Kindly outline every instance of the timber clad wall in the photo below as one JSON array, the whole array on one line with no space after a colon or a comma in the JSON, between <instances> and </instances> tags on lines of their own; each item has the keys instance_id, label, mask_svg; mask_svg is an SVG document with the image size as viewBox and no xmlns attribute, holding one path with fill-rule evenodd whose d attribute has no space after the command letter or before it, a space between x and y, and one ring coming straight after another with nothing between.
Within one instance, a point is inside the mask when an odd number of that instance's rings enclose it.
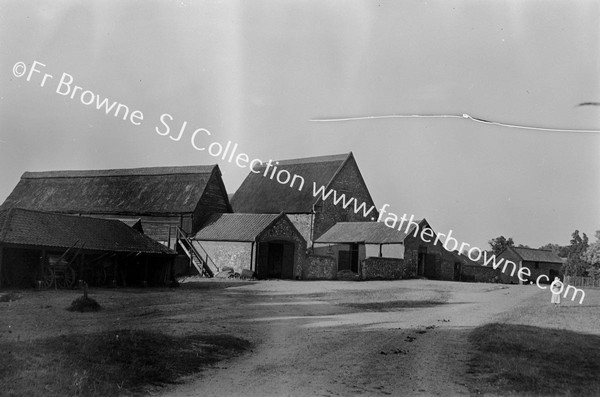
<instances>
[{"instance_id":1,"label":"timber clad wall","mask_svg":"<svg viewBox=\"0 0 600 397\"><path fill-rule=\"evenodd\" d=\"M206 186L199 202L194 212L192 224L190 230L185 230L189 233L196 233L211 214L216 213L231 213L232 211L231 207L228 201L227 194L221 178L220 171L215 168Z\"/></svg>"},{"instance_id":2,"label":"timber clad wall","mask_svg":"<svg viewBox=\"0 0 600 397\"><path fill-rule=\"evenodd\" d=\"M354 212L354 203L350 204L345 210L341 202L335 205L332 199L333 195L331 195L324 203L321 199L315 207L315 219L314 223L313 240L317 239L338 222L360 222L376 220L378 216L376 208L372 210L368 217L364 217L362 210L357 213ZM334 178L330 188L336 191L338 195L345 194L347 200L354 197L358 205L365 203L367 210L374 205L373 201L368 190L353 156L350 156L340 171Z\"/></svg>"}]
</instances>

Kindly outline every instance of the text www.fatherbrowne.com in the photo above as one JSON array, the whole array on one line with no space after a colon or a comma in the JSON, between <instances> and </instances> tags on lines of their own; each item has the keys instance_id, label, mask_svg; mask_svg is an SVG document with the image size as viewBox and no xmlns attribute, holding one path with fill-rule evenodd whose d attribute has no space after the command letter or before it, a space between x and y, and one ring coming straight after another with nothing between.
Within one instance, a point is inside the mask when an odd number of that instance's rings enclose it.
<instances>
[{"instance_id":1,"label":"text www.fatherbrowne.com","mask_svg":"<svg viewBox=\"0 0 600 397\"><path fill-rule=\"evenodd\" d=\"M427 243L440 244L448 251L456 251L460 256L465 254L470 260L477 262L483 257L482 266L491 266L495 270L502 266L502 274L510 269L511 278L516 273L520 282L527 282L531 274L530 269L503 258L498 259L495 255L464 242L460 243L452 236L452 229L447 233L435 233L430 227L425 227L421 230L413 215L409 217L405 213L400 217L388 210L390 204L384 204L379 210L343 193L341 194L334 189L327 189L325 185L319 187L313 182L313 196L325 201L329 199L336 205L346 209L350 208L356 213L375 221L374 213L378 212L377 222L383 222L386 226L403 232L407 235L411 234ZM249 170L281 184L300 191L304 190L305 180L301 175L293 174L279 166L279 162L271 160L263 161L238 150L238 144L228 141L225 145L215 141L202 145L202 137L212 137L211 132L204 128L196 128L188 134L188 122L174 123L174 117L168 113L164 113L159 117L160 125L155 125L154 130L158 135L167 136L174 142L178 142L187 134L190 138L191 147L200 152L205 151L210 155ZM40 87L52 86L52 81L58 80L55 91L58 95L79 101L86 106L92 106L99 111L137 126L143 125L145 115L139 110L132 110L127 105L101 96L90 90L76 84L73 76L67 73L62 73L59 79L54 80L54 75L43 71L46 65L35 60L29 68L24 62L16 62L12 70L15 77L26 77L27 82L36 81ZM585 292L570 285L565 288L561 282L560 292L566 299L572 292L572 302L580 294L580 304L584 302ZM539 283L544 279L548 282L548 276L542 274L536 280L536 285L542 289L548 288ZM171 130L172 125L180 125L179 129Z\"/></svg>"}]
</instances>

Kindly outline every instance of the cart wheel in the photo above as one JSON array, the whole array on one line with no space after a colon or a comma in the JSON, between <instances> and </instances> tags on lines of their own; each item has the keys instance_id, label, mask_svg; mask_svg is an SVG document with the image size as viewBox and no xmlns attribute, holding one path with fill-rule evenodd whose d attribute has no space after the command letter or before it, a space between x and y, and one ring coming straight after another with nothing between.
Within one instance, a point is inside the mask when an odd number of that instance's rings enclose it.
<instances>
[{"instance_id":1,"label":"cart wheel","mask_svg":"<svg viewBox=\"0 0 600 397\"><path fill-rule=\"evenodd\" d=\"M66 267L64 270L63 277L59 279L57 277L57 286L60 288L72 289L75 284L76 280L76 275L75 270L71 267Z\"/></svg>"}]
</instances>

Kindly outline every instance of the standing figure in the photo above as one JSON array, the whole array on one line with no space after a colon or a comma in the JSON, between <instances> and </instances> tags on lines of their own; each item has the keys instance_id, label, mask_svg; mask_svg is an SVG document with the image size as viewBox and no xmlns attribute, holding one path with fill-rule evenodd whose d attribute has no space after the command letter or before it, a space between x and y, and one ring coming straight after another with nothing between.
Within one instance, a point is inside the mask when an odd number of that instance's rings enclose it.
<instances>
[{"instance_id":1,"label":"standing figure","mask_svg":"<svg viewBox=\"0 0 600 397\"><path fill-rule=\"evenodd\" d=\"M560 303L560 294L562 293L563 289L563 284L558 277L555 277L554 281L552 282L550 287L552 294L551 303L553 303L555 307L559 305Z\"/></svg>"}]
</instances>

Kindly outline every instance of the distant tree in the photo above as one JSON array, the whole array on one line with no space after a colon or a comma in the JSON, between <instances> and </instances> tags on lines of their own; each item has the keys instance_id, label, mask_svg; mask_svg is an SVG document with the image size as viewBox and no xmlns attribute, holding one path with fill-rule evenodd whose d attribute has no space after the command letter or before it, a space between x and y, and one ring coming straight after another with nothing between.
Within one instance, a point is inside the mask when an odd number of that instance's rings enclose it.
<instances>
[{"instance_id":1,"label":"distant tree","mask_svg":"<svg viewBox=\"0 0 600 397\"><path fill-rule=\"evenodd\" d=\"M564 258L568 257L569 251L569 246L561 246L558 244L549 243L538 248L544 250L549 250L553 252L560 257Z\"/></svg>"},{"instance_id":2,"label":"distant tree","mask_svg":"<svg viewBox=\"0 0 600 397\"><path fill-rule=\"evenodd\" d=\"M572 234L572 238L570 241L569 251L566 262L563 267L563 274L570 276L586 276L590 265L584 258L584 255L589 245L587 236L584 232L581 237L578 230L575 230Z\"/></svg>"},{"instance_id":3,"label":"distant tree","mask_svg":"<svg viewBox=\"0 0 600 397\"><path fill-rule=\"evenodd\" d=\"M518 247L521 248L532 248L527 245L519 244Z\"/></svg>"},{"instance_id":4,"label":"distant tree","mask_svg":"<svg viewBox=\"0 0 600 397\"><path fill-rule=\"evenodd\" d=\"M594 243L590 244L583 254L583 259L591 265L591 267L597 270L600 270L600 229L595 234L596 240Z\"/></svg>"},{"instance_id":5,"label":"distant tree","mask_svg":"<svg viewBox=\"0 0 600 397\"><path fill-rule=\"evenodd\" d=\"M509 247L514 246L514 242L512 238L510 236L507 240L504 236L500 236L495 238L488 241L494 254L497 255L506 248Z\"/></svg>"}]
</instances>

